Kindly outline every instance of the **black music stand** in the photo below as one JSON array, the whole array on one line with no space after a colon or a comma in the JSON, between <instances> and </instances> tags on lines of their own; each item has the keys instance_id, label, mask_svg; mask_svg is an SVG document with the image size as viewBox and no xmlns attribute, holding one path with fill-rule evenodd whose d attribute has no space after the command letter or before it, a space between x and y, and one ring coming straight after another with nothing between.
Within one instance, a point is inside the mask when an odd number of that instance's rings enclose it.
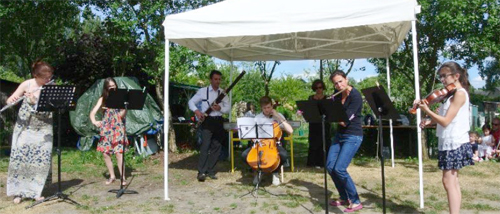
<instances>
[{"instance_id":1,"label":"black music stand","mask_svg":"<svg viewBox=\"0 0 500 214\"><path fill-rule=\"evenodd\" d=\"M346 122L349 120L347 116L340 100L325 99L321 100L312 100L296 101L299 110L303 112L303 115L306 121L310 123L322 123L322 132L323 150L324 154L323 159L324 163L324 178L325 200L325 213L329 213L328 192L327 181L326 158L328 154L326 152L326 148L325 123L340 122Z\"/></svg>"},{"instance_id":2,"label":"black music stand","mask_svg":"<svg viewBox=\"0 0 500 214\"><path fill-rule=\"evenodd\" d=\"M262 121L257 120L254 118L238 118L238 133L241 139L257 140L254 144L258 149L255 151L259 151L258 148L261 144L258 140L265 139L269 139L274 137L273 127L272 120L268 119L269 123ZM251 191L239 197L240 198L250 194L255 198L259 197L258 196L258 191L261 186L260 185L262 173L260 158L261 156L263 154L258 154L259 158L257 158L257 170L258 182ZM262 186L263 191L273 195L275 195L269 192ZM257 192L257 196L253 194Z\"/></svg>"},{"instance_id":3,"label":"black music stand","mask_svg":"<svg viewBox=\"0 0 500 214\"><path fill-rule=\"evenodd\" d=\"M371 88L361 89L364 96L373 112L378 116L378 127L380 147L379 152L381 163L382 188L383 194L383 213L386 214L386 207L385 184L384 162L383 147L383 136L382 119L391 119L395 121L400 118L400 117L397 111L394 107L390 99L382 86L376 86Z\"/></svg>"},{"instance_id":4,"label":"black music stand","mask_svg":"<svg viewBox=\"0 0 500 214\"><path fill-rule=\"evenodd\" d=\"M24 208L28 209L39 204L55 199L61 199L75 205L81 205L73 200L69 198L67 194L62 193L61 188L61 151L60 147L61 141L61 115L67 110L74 110L76 103L76 94L75 96L76 87L67 85L46 85L41 92L40 97L36 106L35 109L42 112L45 111L57 112L58 124L57 137L57 147L56 151L58 156L58 179L57 192L53 195L39 201L36 201L32 204Z\"/></svg>"},{"instance_id":5,"label":"black music stand","mask_svg":"<svg viewBox=\"0 0 500 214\"><path fill-rule=\"evenodd\" d=\"M125 109L126 111L131 110L142 110L145 102L146 96L145 90L129 89L114 89L116 90L111 90L105 104L107 108L116 109ZM123 180L125 173L124 168L125 170L125 147L122 155L122 163L121 170L122 174L120 180L120 189L112 189L107 192L117 193L116 198L120 198L122 194L138 194L138 191L128 190L124 189Z\"/></svg>"}]
</instances>

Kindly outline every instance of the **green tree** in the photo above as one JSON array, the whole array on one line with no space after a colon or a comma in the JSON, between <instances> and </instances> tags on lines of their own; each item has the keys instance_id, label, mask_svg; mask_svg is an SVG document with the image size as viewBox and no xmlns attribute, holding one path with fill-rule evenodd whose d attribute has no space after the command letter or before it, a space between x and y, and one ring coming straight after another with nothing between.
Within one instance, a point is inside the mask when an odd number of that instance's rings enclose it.
<instances>
[{"instance_id":1,"label":"green tree","mask_svg":"<svg viewBox=\"0 0 500 214\"><path fill-rule=\"evenodd\" d=\"M74 28L78 23L78 19L79 11L77 5L69 1L59 1L24 0L20 1L0 1L0 63L8 68L6 69L14 71L17 76L24 78L30 78L30 67L33 62L38 59L42 59L50 63L56 56L58 44L58 38L66 37L68 29Z\"/></svg>"},{"instance_id":2,"label":"green tree","mask_svg":"<svg viewBox=\"0 0 500 214\"><path fill-rule=\"evenodd\" d=\"M267 62L265 61L259 61L255 62L255 65L258 69L261 74L261 77L264 82L265 96L269 96L270 91L269 89L269 85L275 70L277 65L281 64L280 63L279 61L274 61L272 66L267 66Z\"/></svg>"},{"instance_id":3,"label":"green tree","mask_svg":"<svg viewBox=\"0 0 500 214\"><path fill-rule=\"evenodd\" d=\"M422 7L421 13L417 15L417 34L419 65L419 76L422 98L436 87L436 70L442 62L443 57L458 61L463 60L466 68L474 64L481 66L482 62L498 51L499 44L497 35L499 25L498 20L499 2L495 0L469 1L465 2L457 0L426 0L418 2ZM413 60L413 46L411 33L405 39L396 53L392 54L390 58L392 94L398 94L398 99L395 100L396 106L400 112L406 112L412 105L415 96L413 92L414 77ZM370 59L380 74L386 74L386 59ZM482 49L486 53L479 53Z\"/></svg>"},{"instance_id":4,"label":"green tree","mask_svg":"<svg viewBox=\"0 0 500 214\"><path fill-rule=\"evenodd\" d=\"M418 14L417 33L419 64L419 77L421 88L421 94L425 95L434 89L439 81L436 81L436 70L442 62L442 57L450 58L453 60L464 60L466 68L486 60L491 54L476 53L480 48L481 44L488 44L488 49L496 50L500 47L500 43L493 44L494 38L486 36L481 38L475 35L481 32L482 35L489 35L498 31L498 16L492 17L493 14L498 14L499 6L498 1L489 0L465 2L454 0L447 0L443 1L431 0L427 0L418 2L422 7L422 12ZM396 53L390 56L391 78L391 82L399 96L403 98L400 102L405 104L398 106L400 110L404 110L404 106L410 106L415 96L410 94L414 83L413 57L412 48L413 48L411 32ZM378 72L382 74L386 73L386 59L370 59L369 61L376 65ZM398 94L401 92L405 94Z\"/></svg>"},{"instance_id":5,"label":"green tree","mask_svg":"<svg viewBox=\"0 0 500 214\"><path fill-rule=\"evenodd\" d=\"M278 101L281 107L279 108L280 112L284 114L288 119L292 119L292 116L294 116L297 109L295 101L300 100L306 100L311 93L310 83L307 82L300 78L294 77L290 75L286 75L275 79L271 82L270 87L270 96L274 98L277 102Z\"/></svg>"},{"instance_id":6,"label":"green tree","mask_svg":"<svg viewBox=\"0 0 500 214\"><path fill-rule=\"evenodd\" d=\"M116 69L125 69L130 63L134 57L133 53L128 50L132 43L138 43L138 50L135 57L142 58L139 65L142 71L146 73L150 76L149 82L154 85L160 105L163 105L163 99L164 59L164 38L162 22L164 21L165 16L205 6L217 1L202 0L196 1L178 0L180 1L168 0L148 1L126 0L114 0L110 1L98 0L80 0L81 6L94 6L106 16L105 24L108 29L109 38L115 43L124 45L120 48L114 49L113 60ZM171 59L170 70L177 71L177 63ZM172 46L174 51L180 49L174 45L170 45L172 51ZM180 59L184 57L190 58L182 55L173 59ZM194 52L186 52L184 53L194 54ZM199 54L194 55L199 56Z\"/></svg>"},{"instance_id":7,"label":"green tree","mask_svg":"<svg viewBox=\"0 0 500 214\"><path fill-rule=\"evenodd\" d=\"M500 87L500 63L497 58L493 60L488 62L487 62L485 68L480 72L480 76L486 79L485 90L490 91L494 92L497 87Z\"/></svg>"}]
</instances>

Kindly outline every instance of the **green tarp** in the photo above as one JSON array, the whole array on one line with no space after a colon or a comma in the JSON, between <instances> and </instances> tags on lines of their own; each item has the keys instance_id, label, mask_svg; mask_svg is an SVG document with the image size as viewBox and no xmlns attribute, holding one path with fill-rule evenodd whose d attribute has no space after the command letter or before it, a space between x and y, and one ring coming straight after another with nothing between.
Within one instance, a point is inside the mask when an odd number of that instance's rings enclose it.
<instances>
[{"instance_id":1,"label":"green tarp","mask_svg":"<svg viewBox=\"0 0 500 214\"><path fill-rule=\"evenodd\" d=\"M80 149L85 150L89 149L92 145L93 140L92 139L93 136L99 136L99 129L93 125L90 120L90 112L95 105L99 97L101 96L104 79L100 79L93 84L83 95L79 97L76 108L75 110L70 112L70 118L72 126L78 134L82 136L80 143ZM163 115L161 110L152 97L148 93L143 110L128 110L126 118L126 125L127 135L139 135L151 129L157 129L159 124L157 122L163 120ZM138 83L137 79L133 77L114 77L115 81L117 82L118 88L138 89L142 89ZM96 118L99 121L102 116L102 112L98 111Z\"/></svg>"}]
</instances>

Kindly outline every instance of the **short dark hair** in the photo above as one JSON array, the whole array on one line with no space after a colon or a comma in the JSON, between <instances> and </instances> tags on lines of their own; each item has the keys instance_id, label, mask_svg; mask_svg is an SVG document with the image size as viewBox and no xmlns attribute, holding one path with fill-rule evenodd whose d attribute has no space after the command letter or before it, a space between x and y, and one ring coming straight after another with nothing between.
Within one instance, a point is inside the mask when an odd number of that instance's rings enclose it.
<instances>
[{"instance_id":1,"label":"short dark hair","mask_svg":"<svg viewBox=\"0 0 500 214\"><path fill-rule=\"evenodd\" d=\"M218 75L222 76L222 73L220 71L216 70L212 70L210 73L209 78L212 79L213 75L217 74Z\"/></svg>"},{"instance_id":2,"label":"short dark hair","mask_svg":"<svg viewBox=\"0 0 500 214\"><path fill-rule=\"evenodd\" d=\"M333 78L338 75L342 76L343 78L347 78L347 77L344 71L340 70L335 70L330 76L330 80L333 81Z\"/></svg>"},{"instance_id":3,"label":"short dark hair","mask_svg":"<svg viewBox=\"0 0 500 214\"><path fill-rule=\"evenodd\" d=\"M483 132L486 128L486 130L491 130L491 126L488 124L484 124L482 127Z\"/></svg>"},{"instance_id":4,"label":"short dark hair","mask_svg":"<svg viewBox=\"0 0 500 214\"><path fill-rule=\"evenodd\" d=\"M268 104L272 104L272 99L268 96L264 96L260 98L259 102L261 107Z\"/></svg>"},{"instance_id":5,"label":"short dark hair","mask_svg":"<svg viewBox=\"0 0 500 214\"><path fill-rule=\"evenodd\" d=\"M311 88L314 91L316 91L318 83L319 84L321 84L321 88L322 86L323 90L326 90L325 84L322 80L318 79L317 79L313 81Z\"/></svg>"}]
</instances>

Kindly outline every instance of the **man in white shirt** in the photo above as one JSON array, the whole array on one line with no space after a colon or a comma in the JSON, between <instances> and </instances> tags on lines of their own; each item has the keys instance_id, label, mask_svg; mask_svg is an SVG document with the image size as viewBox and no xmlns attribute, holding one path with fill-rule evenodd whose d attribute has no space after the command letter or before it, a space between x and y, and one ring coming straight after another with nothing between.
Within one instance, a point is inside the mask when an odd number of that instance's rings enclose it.
<instances>
[{"instance_id":1,"label":"man in white shirt","mask_svg":"<svg viewBox=\"0 0 500 214\"><path fill-rule=\"evenodd\" d=\"M217 179L215 168L221 149L221 142L223 142L223 138L228 136L224 136L223 119L222 115L230 112L230 104L227 96L218 104L214 103L217 97L224 92L219 86L222 78L222 72L213 69L210 74L210 86L199 89L195 95L190 99L188 103L190 110L194 112L197 118L203 122L200 127L202 134L202 143L200 147L200 154L198 166L198 172L197 179L201 182L205 181L207 176L213 179ZM213 109L208 115L204 115L208 108ZM195 105L201 102L201 109L198 109Z\"/></svg>"}]
</instances>

